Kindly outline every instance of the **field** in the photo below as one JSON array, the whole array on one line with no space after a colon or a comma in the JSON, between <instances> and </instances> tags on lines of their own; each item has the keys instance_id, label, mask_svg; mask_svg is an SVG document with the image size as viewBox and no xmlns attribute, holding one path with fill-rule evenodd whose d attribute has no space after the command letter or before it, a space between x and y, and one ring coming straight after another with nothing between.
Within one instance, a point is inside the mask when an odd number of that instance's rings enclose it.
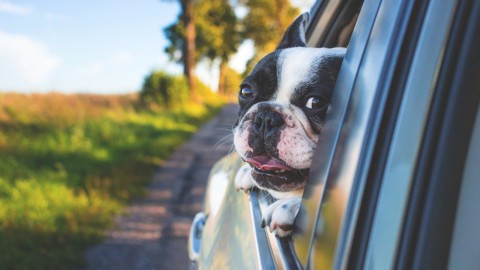
<instances>
[{"instance_id":1,"label":"field","mask_svg":"<svg viewBox=\"0 0 480 270\"><path fill-rule=\"evenodd\" d=\"M107 96L93 95L33 94L0 94L0 269L68 269L82 267L83 252L87 246L100 240L105 229L112 225L113 215L122 211L122 207L133 197L141 195L153 172L171 152L191 135L220 108L221 103L205 105L189 104L173 110L159 109L144 109L138 104L136 95L115 95Z\"/></svg>"}]
</instances>

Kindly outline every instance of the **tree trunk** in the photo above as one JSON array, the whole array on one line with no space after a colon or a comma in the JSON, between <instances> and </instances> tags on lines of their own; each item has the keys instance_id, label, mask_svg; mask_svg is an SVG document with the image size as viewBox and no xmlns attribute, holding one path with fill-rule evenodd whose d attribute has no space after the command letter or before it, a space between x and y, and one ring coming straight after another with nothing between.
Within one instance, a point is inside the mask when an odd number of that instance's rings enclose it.
<instances>
[{"instance_id":1,"label":"tree trunk","mask_svg":"<svg viewBox=\"0 0 480 270\"><path fill-rule=\"evenodd\" d=\"M186 38L183 50L184 56L184 74L188 80L188 84L190 89L191 97L196 100L198 99L195 87L195 77L194 73L195 65L195 35L196 37L193 10L193 0L181 0L182 7L183 11L183 21L185 26L186 32Z\"/></svg>"},{"instance_id":2,"label":"tree trunk","mask_svg":"<svg viewBox=\"0 0 480 270\"><path fill-rule=\"evenodd\" d=\"M221 95L226 95L225 82L226 84L226 76L228 65L228 61L222 59L220 63L219 70L219 76L218 89L218 93L223 94Z\"/></svg>"}]
</instances>

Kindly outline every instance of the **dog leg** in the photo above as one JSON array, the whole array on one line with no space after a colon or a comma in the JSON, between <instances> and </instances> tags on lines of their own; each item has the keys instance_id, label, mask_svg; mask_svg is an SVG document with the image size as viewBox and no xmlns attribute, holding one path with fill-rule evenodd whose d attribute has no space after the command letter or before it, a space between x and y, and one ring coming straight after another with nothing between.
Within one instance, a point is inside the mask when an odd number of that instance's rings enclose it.
<instances>
[{"instance_id":1,"label":"dog leg","mask_svg":"<svg viewBox=\"0 0 480 270\"><path fill-rule=\"evenodd\" d=\"M269 226L270 231L275 233L278 236L283 237L287 236L292 233L294 228L294 224L295 218L299 209L301 201L301 197L294 197L296 198L282 199L278 200L273 203L267 207L265 212L262 218L262 227Z\"/></svg>"},{"instance_id":2,"label":"dog leg","mask_svg":"<svg viewBox=\"0 0 480 270\"><path fill-rule=\"evenodd\" d=\"M236 176L234 181L235 187L237 190L242 190L246 193L248 193L255 185L252 179L250 166L246 164L240 168Z\"/></svg>"}]
</instances>

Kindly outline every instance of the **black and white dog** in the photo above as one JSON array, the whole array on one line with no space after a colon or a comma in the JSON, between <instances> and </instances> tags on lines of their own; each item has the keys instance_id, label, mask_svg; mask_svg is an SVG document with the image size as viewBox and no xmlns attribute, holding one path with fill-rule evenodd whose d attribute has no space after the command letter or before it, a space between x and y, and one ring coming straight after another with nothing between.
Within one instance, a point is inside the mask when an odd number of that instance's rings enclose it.
<instances>
[{"instance_id":1,"label":"black and white dog","mask_svg":"<svg viewBox=\"0 0 480 270\"><path fill-rule=\"evenodd\" d=\"M269 226L271 231L282 237L291 233L308 175L312 159L321 131L324 118L330 108L329 103L346 48L306 48L305 32L309 17L308 13L304 13L289 26L277 49L262 59L243 81L239 95L240 112L238 121L234 124L234 144L237 152L247 164L241 168L235 179L235 188L247 191L255 186L268 192L278 200L269 205L263 216L262 226Z\"/></svg>"}]
</instances>

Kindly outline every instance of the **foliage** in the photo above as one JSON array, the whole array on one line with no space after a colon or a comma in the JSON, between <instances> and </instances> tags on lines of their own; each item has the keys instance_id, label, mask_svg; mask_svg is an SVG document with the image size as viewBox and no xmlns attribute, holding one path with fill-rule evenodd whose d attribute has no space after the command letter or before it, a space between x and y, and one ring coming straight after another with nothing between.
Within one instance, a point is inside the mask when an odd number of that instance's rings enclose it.
<instances>
[{"instance_id":1,"label":"foliage","mask_svg":"<svg viewBox=\"0 0 480 270\"><path fill-rule=\"evenodd\" d=\"M289 0L238 0L234 1L224 0L213 1L203 0L193 1L193 13L195 28L195 63L205 59L213 60L220 59L219 92L226 93L231 90L225 89L226 72L228 72L225 67L232 54L237 52L239 46L245 39L253 39L255 46L255 55L248 61L246 72L242 75L247 75L258 61L268 53L274 51L283 34L288 27L300 13L298 9L292 6ZM165 34L170 43L165 49L172 60L183 63L185 62L185 45L187 41L186 27L183 18L183 10L177 21L164 29ZM235 15L232 3L244 6L248 11L245 17L240 19Z\"/></svg>"},{"instance_id":2,"label":"foliage","mask_svg":"<svg viewBox=\"0 0 480 270\"><path fill-rule=\"evenodd\" d=\"M245 3L249 11L243 21L245 29L245 36L254 40L255 46L258 52L262 54L270 52L275 49L284 33L288 27L300 13L299 10L291 5L289 0L246 0Z\"/></svg>"},{"instance_id":3,"label":"foliage","mask_svg":"<svg viewBox=\"0 0 480 270\"><path fill-rule=\"evenodd\" d=\"M194 104L168 110L159 108L155 111L139 109L136 95L110 96L49 94L44 95L0 94L0 251L0 264L2 269L68 269L81 267L84 248L100 240L104 230L112 224L113 215L120 212L123 206L133 197L140 195L151 178L153 170L179 145L197 130L197 126L213 114L219 106L209 106Z\"/></svg>"},{"instance_id":4,"label":"foliage","mask_svg":"<svg viewBox=\"0 0 480 270\"><path fill-rule=\"evenodd\" d=\"M186 35L185 26L181 18L181 14L180 14L176 23L174 23L164 28L163 31L165 36L170 43L164 50L169 56L171 61L172 60L176 62L184 64L184 53L182 53L186 42L185 37ZM198 57L196 60L198 61Z\"/></svg>"},{"instance_id":5,"label":"foliage","mask_svg":"<svg viewBox=\"0 0 480 270\"><path fill-rule=\"evenodd\" d=\"M230 58L237 50L242 40L239 28L239 22L228 0L220 0L214 1L200 0L193 3L193 12L195 28L195 47L196 49L194 58L196 62L206 59L213 61L217 59L221 60L221 65L225 66L228 62ZM183 20L183 10L177 21L164 29L165 34L170 43L164 50L169 54L171 59L185 64L185 45L187 41L187 33L185 24ZM225 89L223 84L224 76L224 69L220 69L219 91L223 93Z\"/></svg>"},{"instance_id":6,"label":"foliage","mask_svg":"<svg viewBox=\"0 0 480 270\"><path fill-rule=\"evenodd\" d=\"M167 108L169 108L174 104L182 104L188 101L188 85L184 76L173 76L168 74L163 71L153 71L148 75L146 76L140 95L141 100L145 104L157 104Z\"/></svg>"},{"instance_id":7,"label":"foliage","mask_svg":"<svg viewBox=\"0 0 480 270\"><path fill-rule=\"evenodd\" d=\"M227 59L236 52L241 41L241 37L238 28L237 18L228 0L222 0L214 1L200 0L194 2L193 11L196 32L195 45L196 50L195 59L198 63L202 58L207 58L211 60L218 58ZM171 43L164 49L173 61L183 62L184 57L183 48L186 41L186 31L184 22L181 19L183 15L181 12L177 21L164 29L165 36Z\"/></svg>"},{"instance_id":8,"label":"foliage","mask_svg":"<svg viewBox=\"0 0 480 270\"><path fill-rule=\"evenodd\" d=\"M193 8L195 0L179 0L181 11L179 15L177 24L174 24L164 29L166 37L172 42L172 46L165 48L166 52L173 56L181 52L179 57L175 60L183 64L184 76L186 77L191 95L193 99L198 99L196 91L195 79L194 73L196 61L195 58L195 51L196 53L195 42L196 36L194 20Z\"/></svg>"},{"instance_id":9,"label":"foliage","mask_svg":"<svg viewBox=\"0 0 480 270\"><path fill-rule=\"evenodd\" d=\"M189 99L188 87L186 79L184 76L174 75L170 75L163 71L152 71L145 79L144 84L140 93L140 100L144 106L151 109L162 108L170 109L174 106L177 108L185 108L191 106L191 99ZM195 83L198 95L202 101L212 105L219 105L224 103L225 99L212 92L210 88L199 80L195 78Z\"/></svg>"},{"instance_id":10,"label":"foliage","mask_svg":"<svg viewBox=\"0 0 480 270\"><path fill-rule=\"evenodd\" d=\"M236 99L238 94L240 83L241 85L242 79L242 75L238 73L238 72L231 68L227 67L227 69L225 73L225 78L224 95L228 96L233 99Z\"/></svg>"},{"instance_id":11,"label":"foliage","mask_svg":"<svg viewBox=\"0 0 480 270\"><path fill-rule=\"evenodd\" d=\"M236 53L241 41L241 37L238 28L238 20L228 0L224 0L210 1L204 0L202 1L198 1L195 7L194 13L196 17L195 21L197 34L196 43L197 53L200 58L207 58L213 61L219 57L222 61L228 61L231 55Z\"/></svg>"},{"instance_id":12,"label":"foliage","mask_svg":"<svg viewBox=\"0 0 480 270\"><path fill-rule=\"evenodd\" d=\"M258 61L268 53L274 51L281 39L284 33L288 27L300 13L298 9L292 6L289 0L244 0L244 4L249 9L248 13L243 20L244 33L244 37L253 40L255 45L255 54L247 64L247 67L244 75L248 75Z\"/></svg>"}]
</instances>

